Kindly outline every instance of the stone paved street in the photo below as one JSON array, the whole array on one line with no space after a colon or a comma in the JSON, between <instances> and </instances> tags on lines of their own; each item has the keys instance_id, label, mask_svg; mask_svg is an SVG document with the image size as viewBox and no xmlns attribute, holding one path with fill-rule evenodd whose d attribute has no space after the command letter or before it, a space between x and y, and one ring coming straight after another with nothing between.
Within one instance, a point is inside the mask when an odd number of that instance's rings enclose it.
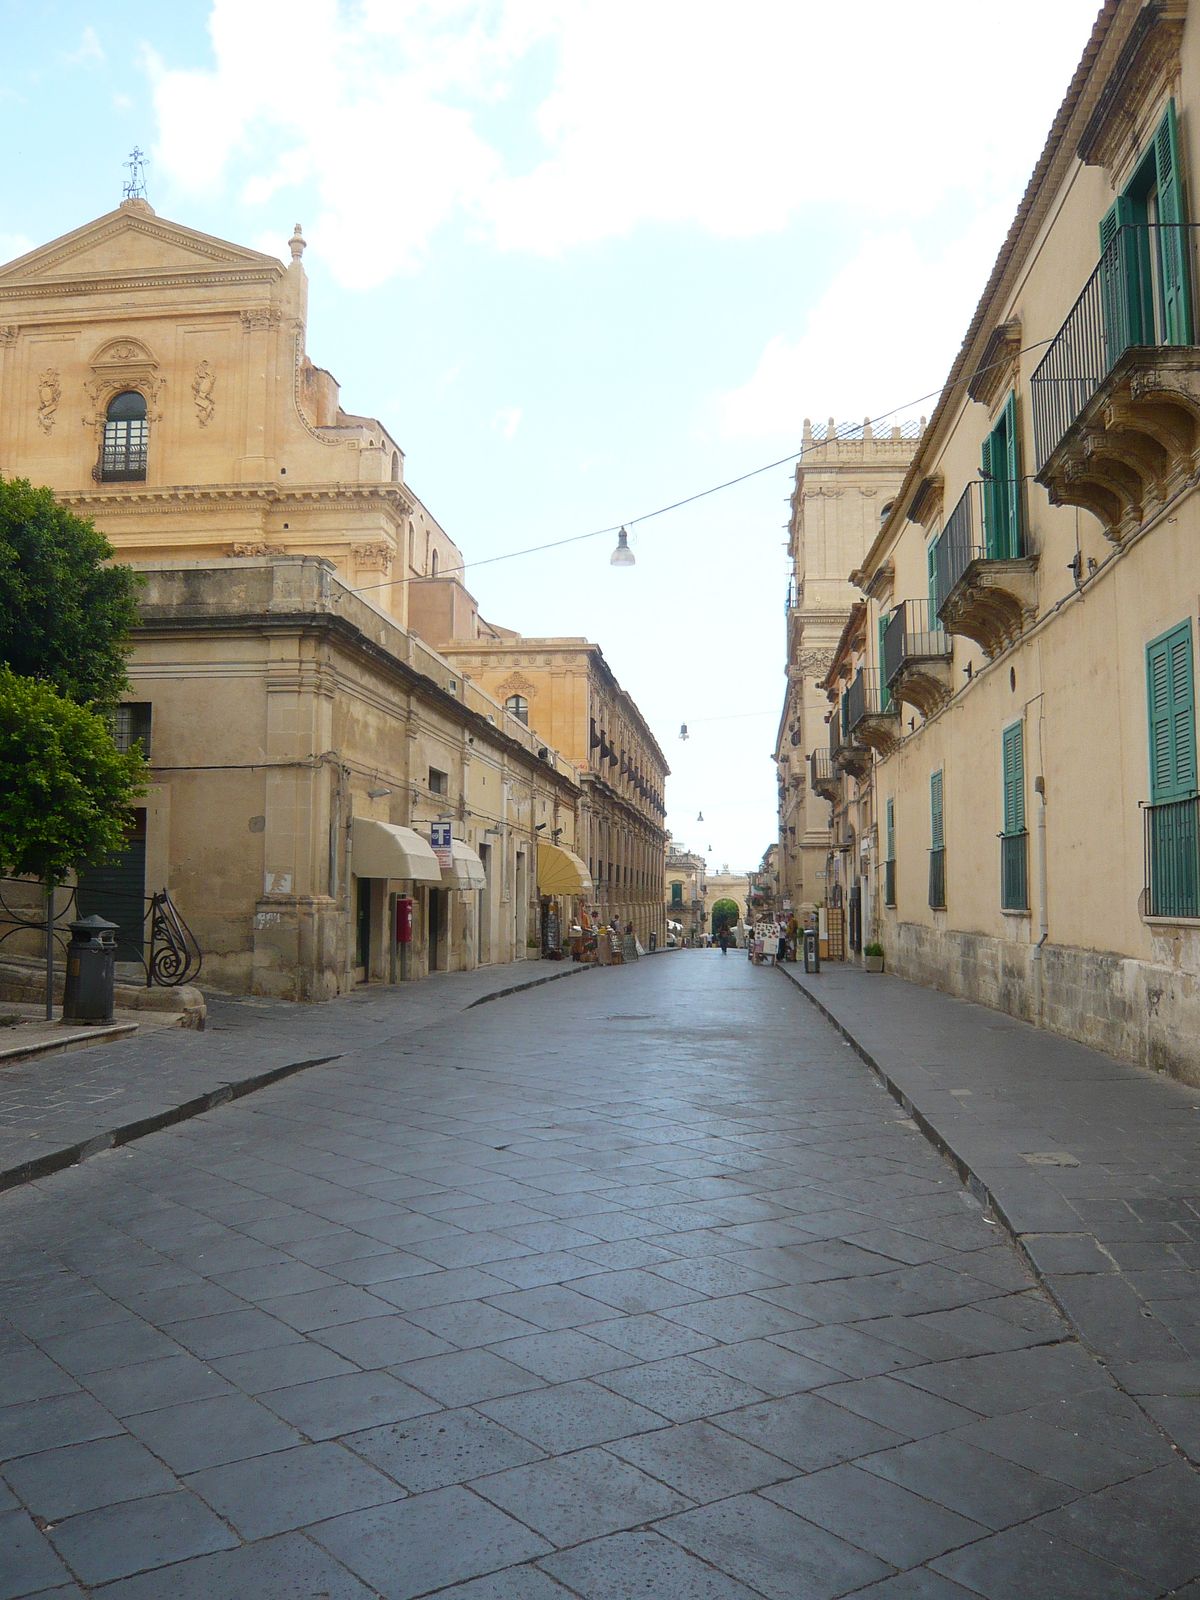
<instances>
[{"instance_id":1,"label":"stone paved street","mask_svg":"<svg viewBox=\"0 0 1200 1600\"><path fill-rule=\"evenodd\" d=\"M365 1029L343 1010L337 1059L0 1197L0 1598L99 1593L117 1600L405 1600L430 1593L462 1600L827 1600L852 1594L878 1600L1127 1600L1200 1592L1200 1487L1193 1469L1072 1335L1008 1241L869 1070L781 975L714 952L691 952L546 986L406 1032L373 1004Z\"/></svg>"}]
</instances>

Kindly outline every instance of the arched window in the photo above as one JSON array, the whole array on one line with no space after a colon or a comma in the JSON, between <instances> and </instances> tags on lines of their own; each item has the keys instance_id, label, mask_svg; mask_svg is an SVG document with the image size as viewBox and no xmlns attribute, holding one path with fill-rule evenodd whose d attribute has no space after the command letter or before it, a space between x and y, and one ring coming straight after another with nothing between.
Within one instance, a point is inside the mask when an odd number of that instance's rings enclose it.
<instances>
[{"instance_id":1,"label":"arched window","mask_svg":"<svg viewBox=\"0 0 1200 1600\"><path fill-rule=\"evenodd\" d=\"M107 408L104 429L101 468L101 481L144 481L146 477L148 430L146 401L142 394L131 390L116 395Z\"/></svg>"},{"instance_id":2,"label":"arched window","mask_svg":"<svg viewBox=\"0 0 1200 1600\"><path fill-rule=\"evenodd\" d=\"M512 695L505 702L506 710L528 727L528 703L525 697L518 695Z\"/></svg>"},{"instance_id":3,"label":"arched window","mask_svg":"<svg viewBox=\"0 0 1200 1600\"><path fill-rule=\"evenodd\" d=\"M391 456L390 475L392 482L400 482L400 464L398 451L393 451Z\"/></svg>"},{"instance_id":4,"label":"arched window","mask_svg":"<svg viewBox=\"0 0 1200 1600\"><path fill-rule=\"evenodd\" d=\"M435 579L438 575L438 554L435 548L431 554L430 573Z\"/></svg>"}]
</instances>

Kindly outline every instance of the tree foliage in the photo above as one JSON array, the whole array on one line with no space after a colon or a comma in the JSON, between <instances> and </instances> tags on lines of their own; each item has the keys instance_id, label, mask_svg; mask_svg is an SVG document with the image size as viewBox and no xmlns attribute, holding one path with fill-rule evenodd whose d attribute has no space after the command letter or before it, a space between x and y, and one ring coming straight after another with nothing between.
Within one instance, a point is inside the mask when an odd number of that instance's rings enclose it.
<instances>
[{"instance_id":1,"label":"tree foliage","mask_svg":"<svg viewBox=\"0 0 1200 1600\"><path fill-rule=\"evenodd\" d=\"M111 563L112 547L90 521L75 516L57 502L49 489L32 487L28 480L0 478L0 661L16 674L45 681L66 697L83 705L111 706L127 686L125 667L128 636L136 620L136 591L139 580L131 568Z\"/></svg>"},{"instance_id":2,"label":"tree foliage","mask_svg":"<svg viewBox=\"0 0 1200 1600\"><path fill-rule=\"evenodd\" d=\"M139 748L118 752L105 716L62 696L50 684L14 674L8 667L0 666L0 872L60 882L83 863L94 864L119 851L123 844L129 809L144 790L147 769Z\"/></svg>"},{"instance_id":3,"label":"tree foliage","mask_svg":"<svg viewBox=\"0 0 1200 1600\"><path fill-rule=\"evenodd\" d=\"M710 912L712 928L714 935L719 933L722 927L731 928L735 927L740 919L739 907L734 900L727 898L721 898L714 903Z\"/></svg>"}]
</instances>

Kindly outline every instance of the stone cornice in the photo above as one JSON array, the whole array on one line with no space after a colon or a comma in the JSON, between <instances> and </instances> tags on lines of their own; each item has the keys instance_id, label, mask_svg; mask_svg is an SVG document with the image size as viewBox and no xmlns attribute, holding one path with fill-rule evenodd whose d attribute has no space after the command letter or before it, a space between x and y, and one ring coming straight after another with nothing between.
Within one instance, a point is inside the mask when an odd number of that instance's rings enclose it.
<instances>
[{"instance_id":1,"label":"stone cornice","mask_svg":"<svg viewBox=\"0 0 1200 1600\"><path fill-rule=\"evenodd\" d=\"M355 510L370 502L386 505L391 512L411 513L415 506L405 487L396 483L316 485L283 489L262 483L218 487L201 485L135 489L126 484L113 487L111 494L96 490L56 491L57 500L88 515L170 514L185 504L190 511L224 512L232 505L249 502L271 506L282 512L319 506L324 509Z\"/></svg>"},{"instance_id":2,"label":"stone cornice","mask_svg":"<svg viewBox=\"0 0 1200 1600\"><path fill-rule=\"evenodd\" d=\"M32 281L24 283L0 283L0 300L34 300L43 298L76 297L143 289L174 289L182 287L210 287L214 285L270 284L278 280L278 274L267 268L247 268L242 269L170 271L159 274L145 273L133 275L124 273L100 274L87 277Z\"/></svg>"},{"instance_id":3,"label":"stone cornice","mask_svg":"<svg viewBox=\"0 0 1200 1600\"><path fill-rule=\"evenodd\" d=\"M979 365L967 384L967 391L973 401L990 407L1001 392L1012 385L1021 346L1021 321L1015 317L997 325L990 335L981 354ZM908 515L914 520L922 520L915 516L916 497Z\"/></svg>"},{"instance_id":4,"label":"stone cornice","mask_svg":"<svg viewBox=\"0 0 1200 1600\"><path fill-rule=\"evenodd\" d=\"M1126 143L1137 135L1139 113L1155 94L1179 75L1182 34L1187 11L1187 0L1153 0L1140 11L1079 139L1076 152L1083 163L1112 169L1120 163Z\"/></svg>"}]
</instances>

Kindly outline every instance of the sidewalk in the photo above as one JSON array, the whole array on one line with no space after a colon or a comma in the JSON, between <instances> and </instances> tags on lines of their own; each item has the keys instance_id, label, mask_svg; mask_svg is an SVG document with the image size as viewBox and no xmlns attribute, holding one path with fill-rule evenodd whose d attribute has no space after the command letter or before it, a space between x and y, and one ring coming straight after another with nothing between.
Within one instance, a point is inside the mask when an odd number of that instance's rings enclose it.
<instances>
[{"instance_id":1,"label":"sidewalk","mask_svg":"<svg viewBox=\"0 0 1200 1600\"><path fill-rule=\"evenodd\" d=\"M596 969L530 960L481 968L469 973L438 974L404 987L372 986L322 1005L301 1005L265 999L209 997L206 1031L144 1029L131 1038L0 1066L0 1190L41 1177L94 1154L191 1117L303 1069L414 1032L492 999Z\"/></svg>"},{"instance_id":2,"label":"sidewalk","mask_svg":"<svg viewBox=\"0 0 1200 1600\"><path fill-rule=\"evenodd\" d=\"M818 1007L880 1077L930 1139L953 1159L964 1179L1007 1227L1081 1338L1178 1447L1200 1464L1200 1092L988 1009L891 977L834 964L806 977L797 965L779 968Z\"/></svg>"}]
</instances>

